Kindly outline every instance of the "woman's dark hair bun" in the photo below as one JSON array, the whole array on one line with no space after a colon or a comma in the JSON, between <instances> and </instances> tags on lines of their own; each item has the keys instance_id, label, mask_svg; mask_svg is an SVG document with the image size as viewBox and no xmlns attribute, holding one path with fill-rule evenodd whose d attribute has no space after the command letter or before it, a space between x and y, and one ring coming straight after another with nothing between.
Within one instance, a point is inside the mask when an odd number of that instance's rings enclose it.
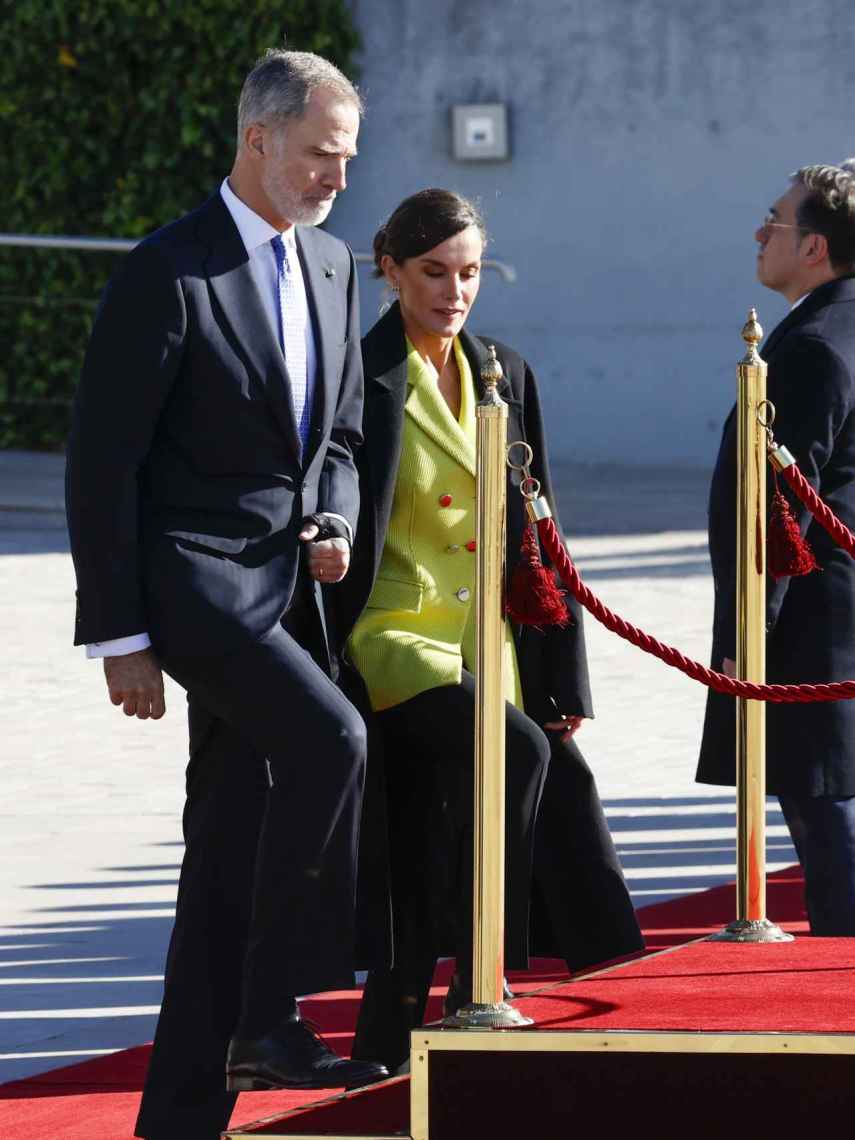
<instances>
[{"instance_id":1,"label":"woman's dark hair bun","mask_svg":"<svg viewBox=\"0 0 855 1140\"><path fill-rule=\"evenodd\" d=\"M399 265L409 258L420 256L465 229L475 225L486 245L487 235L482 215L475 204L452 191L438 188L430 188L418 192L403 200L375 235L373 245L376 278L382 276L381 261L386 253Z\"/></svg>"}]
</instances>

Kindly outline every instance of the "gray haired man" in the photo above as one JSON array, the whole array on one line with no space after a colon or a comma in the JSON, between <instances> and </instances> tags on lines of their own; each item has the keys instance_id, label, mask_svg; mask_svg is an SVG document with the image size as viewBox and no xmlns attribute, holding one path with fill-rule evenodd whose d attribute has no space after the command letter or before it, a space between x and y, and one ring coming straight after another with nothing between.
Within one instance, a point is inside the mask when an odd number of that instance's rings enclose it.
<instances>
[{"instance_id":1,"label":"gray haired man","mask_svg":"<svg viewBox=\"0 0 855 1140\"><path fill-rule=\"evenodd\" d=\"M184 825L186 845L159 1025L136 1130L150 1140L214 1140L227 1123L237 1091L280 1087L354 1087L386 1075L381 1066L339 1059L301 1019L295 995L352 985L356 854L365 758L365 724L330 678L320 587L346 575L359 498L353 451L361 442L362 391L356 270L350 249L317 228L346 184L345 169L355 151L362 107L358 93L332 64L309 53L269 51L248 76L240 98L237 153L230 176L203 206L152 235L128 256L106 291L93 328L74 412L68 463L68 513L78 585L76 642L104 661L109 698L140 719L164 715L162 669L190 693L190 752Z\"/></svg>"}]
</instances>

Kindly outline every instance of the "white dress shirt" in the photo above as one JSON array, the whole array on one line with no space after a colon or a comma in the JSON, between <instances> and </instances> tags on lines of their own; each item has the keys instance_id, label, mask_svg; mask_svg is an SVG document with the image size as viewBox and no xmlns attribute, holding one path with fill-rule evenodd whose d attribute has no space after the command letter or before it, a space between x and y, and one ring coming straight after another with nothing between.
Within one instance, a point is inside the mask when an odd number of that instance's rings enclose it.
<instances>
[{"instance_id":1,"label":"white dress shirt","mask_svg":"<svg viewBox=\"0 0 855 1140\"><path fill-rule=\"evenodd\" d=\"M220 195L236 226L248 256L251 271L258 287L266 314L275 338L281 347L280 330L278 270L271 240L280 233L234 194L226 177L220 186ZM295 230L293 226L281 234L293 256L288 259L293 285L302 295L304 303L301 307L305 317L306 357L307 375L315 377L317 365L317 353L301 267L297 252ZM108 656L122 656L148 648L152 643L147 632L87 645L86 658L100 658ZM343 521L352 542L352 531L348 521L337 515L330 515Z\"/></svg>"}]
</instances>

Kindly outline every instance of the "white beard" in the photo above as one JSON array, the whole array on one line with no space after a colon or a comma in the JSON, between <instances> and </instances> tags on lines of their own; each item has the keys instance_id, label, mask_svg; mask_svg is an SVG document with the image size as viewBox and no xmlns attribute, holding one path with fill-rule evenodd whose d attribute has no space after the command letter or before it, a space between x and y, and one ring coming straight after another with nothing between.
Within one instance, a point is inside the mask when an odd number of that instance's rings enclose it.
<instances>
[{"instance_id":1,"label":"white beard","mask_svg":"<svg viewBox=\"0 0 855 1140\"><path fill-rule=\"evenodd\" d=\"M335 199L331 198L320 202L307 199L291 187L284 178L276 179L262 177L262 188L270 201L282 217L294 224L310 226L319 225L328 217Z\"/></svg>"}]
</instances>

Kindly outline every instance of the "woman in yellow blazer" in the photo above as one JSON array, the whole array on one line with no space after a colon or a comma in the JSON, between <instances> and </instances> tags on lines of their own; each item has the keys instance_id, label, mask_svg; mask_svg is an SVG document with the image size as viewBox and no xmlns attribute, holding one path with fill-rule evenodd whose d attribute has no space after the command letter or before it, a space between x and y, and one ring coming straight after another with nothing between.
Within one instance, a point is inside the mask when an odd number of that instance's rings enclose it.
<instances>
[{"instance_id":1,"label":"woman in yellow blazer","mask_svg":"<svg viewBox=\"0 0 855 1140\"><path fill-rule=\"evenodd\" d=\"M361 509L349 574L327 593L343 655L345 687L369 712L370 765L382 762L385 776L395 966L369 973L352 1056L382 1060L395 1071L409 1055L409 1031L421 1022L437 955L456 954L458 968L445 1005L453 1010L471 999L472 766L474 730L475 412L487 343L495 344L506 376L500 391L509 406L509 440L527 439L535 451L534 473L552 498L539 405L533 374L520 356L501 344L469 336L463 326L478 292L485 231L474 205L446 190L425 190L403 201L374 239L376 267L399 298L362 341L366 381L363 448L359 454ZM536 906L550 929L551 945L535 948L562 954L571 969L637 950L642 942L589 770L571 738L583 717L592 715L579 607L571 602L572 626L544 631L506 626L507 826L506 964L510 970L527 967L533 862ZM518 559L524 520L517 475L508 475L508 566Z\"/></svg>"}]
</instances>

